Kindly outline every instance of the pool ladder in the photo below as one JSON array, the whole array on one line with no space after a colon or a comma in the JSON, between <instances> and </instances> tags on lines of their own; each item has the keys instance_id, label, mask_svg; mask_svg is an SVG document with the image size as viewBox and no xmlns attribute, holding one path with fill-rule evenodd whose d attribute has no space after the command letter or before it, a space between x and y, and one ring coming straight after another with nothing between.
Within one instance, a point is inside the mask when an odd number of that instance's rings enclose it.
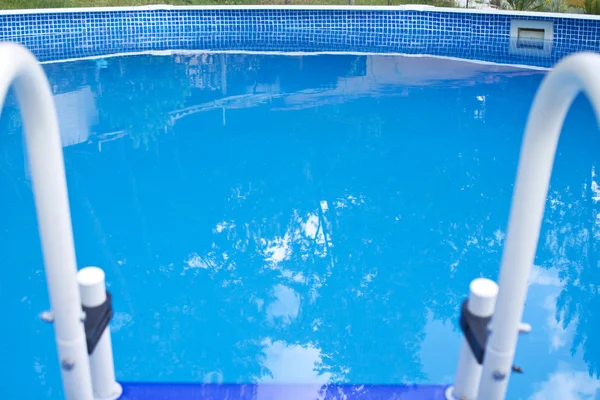
<instances>
[{"instance_id":1,"label":"pool ladder","mask_svg":"<svg viewBox=\"0 0 600 400\"><path fill-rule=\"evenodd\" d=\"M83 309L97 309L107 302L103 271L97 268L87 268L77 271L61 141L54 102L46 75L34 56L27 50L19 45L10 43L0 43L0 112L11 83L21 109L26 147L29 161L47 283L52 311L43 313L41 319L53 323L63 386L66 400L112 400L121 396L121 388L115 379L110 333L108 327L99 333L99 339L92 354L88 355Z\"/></svg>"},{"instance_id":2,"label":"pool ladder","mask_svg":"<svg viewBox=\"0 0 600 400\"><path fill-rule=\"evenodd\" d=\"M529 328L521 322L528 286L528 281L537 245L555 153L565 116L578 93L585 91L600 121L600 54L582 53L565 58L543 80L530 112L522 145L498 285L489 280L478 278L471 283L469 299L463 309L467 321L493 317L493 328L485 344L485 357L473 350L472 341L463 340L455 384L445 393L448 399L473 400L504 400L511 371L519 332ZM121 388L115 379L109 328L104 329L92 355L88 355L82 310L107 303L103 272L96 268L85 268L77 272L63 157L56 113L49 84L42 68L28 50L16 44L2 43L0 47L0 111L9 87L13 85L21 109L46 274L52 312L44 314L44 319L53 322L65 396L67 400L112 400L121 396Z\"/></svg>"},{"instance_id":3,"label":"pool ladder","mask_svg":"<svg viewBox=\"0 0 600 400\"><path fill-rule=\"evenodd\" d=\"M472 319L481 321L491 317L492 326L483 326L488 337L484 347L485 356L480 364L477 355L483 355L472 348L473 337L463 339L455 383L448 393L446 398L465 400L500 400L505 398L508 383L511 372L519 333L531 328L521 322L528 288L528 282L537 246L555 154L565 117L575 98L580 92L584 92L594 108L597 120L600 121L600 55L592 53L581 53L565 58L545 77L535 97L526 126L522 144L502 259L498 285L486 279L475 279L470 286L470 295L463 313ZM461 315L461 329L464 321Z\"/></svg>"}]
</instances>

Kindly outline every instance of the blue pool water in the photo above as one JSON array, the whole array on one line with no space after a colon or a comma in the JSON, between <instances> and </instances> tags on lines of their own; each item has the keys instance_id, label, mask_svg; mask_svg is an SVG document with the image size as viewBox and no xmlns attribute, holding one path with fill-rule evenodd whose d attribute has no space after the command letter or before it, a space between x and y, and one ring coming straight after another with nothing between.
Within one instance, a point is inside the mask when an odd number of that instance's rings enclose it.
<instances>
[{"instance_id":1,"label":"blue pool water","mask_svg":"<svg viewBox=\"0 0 600 400\"><path fill-rule=\"evenodd\" d=\"M104 268L117 311L111 325L118 379L129 381L295 384L297 399L313 399L315 386L328 383L365 384L452 383L460 342L458 312L473 277L497 277L521 138L530 104L545 72L432 58L346 55L290 56L244 54L200 54L192 55L120 57L45 65L57 103L66 165L78 263ZM589 104L579 97L567 118L559 148L525 314L534 331L520 340L516 361L525 373L511 377L509 399L594 399L598 393L600 360L599 283L600 192L596 169L600 136ZM21 121L12 95L0 119L0 252L3 274L0 280L0 305L4 322L0 342L0 399L60 399L61 391L52 328L36 319L48 303L28 170L22 144Z\"/></svg>"}]
</instances>

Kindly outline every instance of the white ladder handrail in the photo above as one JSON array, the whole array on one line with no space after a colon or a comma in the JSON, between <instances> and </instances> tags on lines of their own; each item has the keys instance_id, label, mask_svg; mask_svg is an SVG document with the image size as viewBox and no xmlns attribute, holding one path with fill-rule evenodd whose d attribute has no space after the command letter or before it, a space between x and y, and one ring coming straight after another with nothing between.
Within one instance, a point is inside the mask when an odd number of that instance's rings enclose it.
<instances>
[{"instance_id":1,"label":"white ladder handrail","mask_svg":"<svg viewBox=\"0 0 600 400\"><path fill-rule=\"evenodd\" d=\"M19 45L8 43L0 43L0 112L9 87L13 84L21 110L34 195L47 282L53 312L55 333L65 396L67 400L93 400L91 379L82 314L80 295L76 275L77 271L62 150L56 113L50 87L43 70L33 55L27 50Z\"/></svg>"},{"instance_id":2,"label":"white ladder handrail","mask_svg":"<svg viewBox=\"0 0 600 400\"><path fill-rule=\"evenodd\" d=\"M551 173L558 141L566 115L575 97L583 91L593 106L598 120L600 121L600 55L591 53L581 53L563 59L544 79L537 93L530 112L522 145L499 279L499 291L495 310L492 319L494 328L487 343L478 400L502 400L505 396L517 343L519 326L522 316L528 288L528 282L537 247Z\"/></svg>"}]
</instances>

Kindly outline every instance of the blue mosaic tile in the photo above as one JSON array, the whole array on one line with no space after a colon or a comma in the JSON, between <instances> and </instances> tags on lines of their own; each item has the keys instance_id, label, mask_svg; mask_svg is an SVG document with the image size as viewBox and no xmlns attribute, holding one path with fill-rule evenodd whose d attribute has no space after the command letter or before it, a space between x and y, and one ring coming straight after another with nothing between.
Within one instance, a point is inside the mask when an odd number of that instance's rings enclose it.
<instances>
[{"instance_id":1,"label":"blue mosaic tile","mask_svg":"<svg viewBox=\"0 0 600 400\"><path fill-rule=\"evenodd\" d=\"M128 52L167 50L244 50L267 51L337 51L384 52L437 55L504 63L516 63L549 67L566 55L582 50L600 51L600 20L531 15L527 17L496 13L400 10L396 9L385 10L261 9L244 10L236 9L168 9L124 11L62 12L34 14L0 14L0 41L14 41L27 46L39 59L44 61ZM540 57L537 53L514 55L509 53L511 19L550 20L555 24L551 57Z\"/></svg>"}]
</instances>

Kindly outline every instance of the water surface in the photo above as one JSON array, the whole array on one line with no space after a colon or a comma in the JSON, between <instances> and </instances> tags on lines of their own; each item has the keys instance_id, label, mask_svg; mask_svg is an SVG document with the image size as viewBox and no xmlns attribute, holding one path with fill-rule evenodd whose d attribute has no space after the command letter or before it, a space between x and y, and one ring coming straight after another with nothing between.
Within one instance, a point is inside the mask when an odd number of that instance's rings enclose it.
<instances>
[{"instance_id":1,"label":"water surface","mask_svg":"<svg viewBox=\"0 0 600 400\"><path fill-rule=\"evenodd\" d=\"M117 311L111 325L118 378L126 381L328 383L383 384L452 382L461 338L457 321L459 308L473 277L497 277L521 138L529 106L545 72L430 58L349 55L287 56L240 54L200 54L192 55L120 57L44 65L55 96L62 133L78 263L104 268ZM516 361L525 374L511 377L510 399L594 399L599 389L600 336L596 335L600 306L598 256L600 193L597 183L598 133L591 107L580 97L569 114L559 148L524 318L535 330L520 340ZM11 95L0 121L0 252L4 274L0 282L0 305L7 328L0 331L1 371L0 398L59 399L62 394L52 328L36 318L48 305L27 162L23 152L20 116ZM315 397L309 390L301 398Z\"/></svg>"}]
</instances>

